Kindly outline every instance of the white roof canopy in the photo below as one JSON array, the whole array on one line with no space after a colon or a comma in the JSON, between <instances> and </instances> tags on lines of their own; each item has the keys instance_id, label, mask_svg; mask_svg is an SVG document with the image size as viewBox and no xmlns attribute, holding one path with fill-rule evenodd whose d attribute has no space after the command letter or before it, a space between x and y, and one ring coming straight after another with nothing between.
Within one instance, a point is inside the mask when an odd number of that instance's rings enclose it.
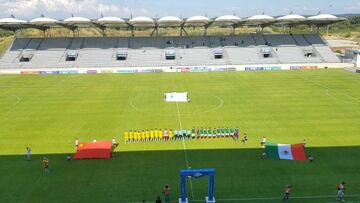
<instances>
[{"instance_id":1,"label":"white roof canopy","mask_svg":"<svg viewBox=\"0 0 360 203\"><path fill-rule=\"evenodd\" d=\"M142 27L140 26L146 27L150 27L155 26L155 21L152 19L148 17L140 16L138 17L136 17L129 20L129 23L133 25L133 26Z\"/></svg>"},{"instance_id":2,"label":"white roof canopy","mask_svg":"<svg viewBox=\"0 0 360 203\"><path fill-rule=\"evenodd\" d=\"M252 21L251 20L257 21L255 20L273 20L274 18L270 16L262 14L263 15L256 15L248 18L248 20Z\"/></svg>"},{"instance_id":3,"label":"white roof canopy","mask_svg":"<svg viewBox=\"0 0 360 203\"><path fill-rule=\"evenodd\" d=\"M164 17L163 17L158 20L158 24L161 26L178 26L184 21L179 18L174 16L166 16Z\"/></svg>"},{"instance_id":4,"label":"white roof canopy","mask_svg":"<svg viewBox=\"0 0 360 203\"><path fill-rule=\"evenodd\" d=\"M186 25L191 26L203 26L209 23L210 19L204 16L193 16L185 20Z\"/></svg>"},{"instance_id":5,"label":"white roof canopy","mask_svg":"<svg viewBox=\"0 0 360 203\"><path fill-rule=\"evenodd\" d=\"M288 15L277 18L279 20L303 20L307 19L303 16L294 14L289 14L291 15Z\"/></svg>"},{"instance_id":6,"label":"white roof canopy","mask_svg":"<svg viewBox=\"0 0 360 203\"><path fill-rule=\"evenodd\" d=\"M317 20L330 19L337 19L339 18L335 16L330 14L319 14L319 15L308 17L308 19L313 19L311 20L315 19Z\"/></svg>"},{"instance_id":7,"label":"white roof canopy","mask_svg":"<svg viewBox=\"0 0 360 203\"><path fill-rule=\"evenodd\" d=\"M90 19L82 17L72 17L68 18L62 21L65 23L74 24L81 24L90 23Z\"/></svg>"},{"instance_id":8,"label":"white roof canopy","mask_svg":"<svg viewBox=\"0 0 360 203\"><path fill-rule=\"evenodd\" d=\"M106 23L113 24L122 24L126 23L126 21L120 18L116 17L112 17L108 16L110 17L104 17L97 20L95 21L102 24L108 24Z\"/></svg>"},{"instance_id":9,"label":"white roof canopy","mask_svg":"<svg viewBox=\"0 0 360 203\"><path fill-rule=\"evenodd\" d=\"M26 23L27 21L14 18L3 18L1 19L0 20L0 24L19 24Z\"/></svg>"},{"instance_id":10,"label":"white roof canopy","mask_svg":"<svg viewBox=\"0 0 360 203\"><path fill-rule=\"evenodd\" d=\"M223 15L225 16L221 16L215 19L215 24L218 25L232 25L237 23L241 21L241 18L237 17L239 16L229 15Z\"/></svg>"},{"instance_id":11,"label":"white roof canopy","mask_svg":"<svg viewBox=\"0 0 360 203\"><path fill-rule=\"evenodd\" d=\"M30 21L31 24L40 25L51 25L57 23L58 21L54 19L45 17L38 17L40 18L36 18L31 20Z\"/></svg>"}]
</instances>

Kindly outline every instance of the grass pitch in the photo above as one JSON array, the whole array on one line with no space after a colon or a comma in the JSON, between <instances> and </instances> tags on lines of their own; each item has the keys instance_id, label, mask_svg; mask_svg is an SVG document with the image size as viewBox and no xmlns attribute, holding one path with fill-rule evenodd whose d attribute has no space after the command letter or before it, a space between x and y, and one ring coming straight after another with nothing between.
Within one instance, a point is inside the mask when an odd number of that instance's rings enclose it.
<instances>
[{"instance_id":1,"label":"grass pitch","mask_svg":"<svg viewBox=\"0 0 360 203\"><path fill-rule=\"evenodd\" d=\"M176 202L179 195L179 170L187 167L187 162L193 168L204 168L211 167L216 169L215 186L215 196L218 202L281 202L284 184L293 184L292 202L335 202L336 186L341 181L347 181L347 200L360 202L360 159L359 155L360 147L360 75L342 70L312 70L304 71L205 73L175 73L114 75L110 74L86 75L58 75L0 76L0 202L138 202L144 199L151 203L160 194L164 183L171 186L171 199ZM227 139L197 140L183 142L123 144L122 133L126 130L142 130L158 128L201 127L239 127L241 133L246 132L250 139L246 145ZM259 141L264 134L271 142L286 143L297 143L306 138L308 145L307 151L315 157L315 163L308 163L288 161L260 160ZM82 141L117 139L121 142L113 160L87 160L66 162L65 157L75 151L73 140L77 137ZM207 178L202 178L188 181L188 200L203 200L207 190ZM188 91L191 103L164 103L162 94L172 91ZM40 161L43 156L49 157L51 173L49 177L44 176ZM26 146L32 147L32 161L27 162L24 154Z\"/></svg>"}]
</instances>

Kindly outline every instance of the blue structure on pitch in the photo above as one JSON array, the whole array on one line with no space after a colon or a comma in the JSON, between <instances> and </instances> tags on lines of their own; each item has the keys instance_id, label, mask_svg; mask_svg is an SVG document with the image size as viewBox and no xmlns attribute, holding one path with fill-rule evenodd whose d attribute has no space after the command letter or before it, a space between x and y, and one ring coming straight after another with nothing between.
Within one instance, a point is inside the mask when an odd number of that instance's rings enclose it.
<instances>
[{"instance_id":1,"label":"blue structure on pitch","mask_svg":"<svg viewBox=\"0 0 360 203\"><path fill-rule=\"evenodd\" d=\"M180 175L181 183L180 188L181 186L181 195L179 199L179 203L188 203L188 199L186 196L186 177L190 177L199 178L205 176L209 176L208 189L208 196L205 197L205 201L208 203L215 203L214 190L214 183L215 169L193 169L189 168L191 169L180 170Z\"/></svg>"}]
</instances>

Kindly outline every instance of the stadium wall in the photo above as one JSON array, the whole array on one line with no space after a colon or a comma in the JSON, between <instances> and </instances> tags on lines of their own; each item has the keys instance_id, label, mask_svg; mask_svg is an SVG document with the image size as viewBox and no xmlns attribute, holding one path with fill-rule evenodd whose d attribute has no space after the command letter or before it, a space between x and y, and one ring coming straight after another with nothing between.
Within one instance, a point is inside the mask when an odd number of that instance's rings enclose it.
<instances>
[{"instance_id":1,"label":"stadium wall","mask_svg":"<svg viewBox=\"0 0 360 203\"><path fill-rule=\"evenodd\" d=\"M117 68L116 67L110 68L55 68L43 69L45 68L38 69L34 68L28 69L0 69L0 74L21 74L25 75L32 74L97 74L116 73L120 74L139 73L149 73L172 72L216 72L239 71L266 71L289 70L319 69L328 68L345 68L352 67L355 65L348 63L316 63L312 64L269 64L247 65L234 65L212 66L187 66L165 67L133 67L123 68L125 67Z\"/></svg>"}]
</instances>

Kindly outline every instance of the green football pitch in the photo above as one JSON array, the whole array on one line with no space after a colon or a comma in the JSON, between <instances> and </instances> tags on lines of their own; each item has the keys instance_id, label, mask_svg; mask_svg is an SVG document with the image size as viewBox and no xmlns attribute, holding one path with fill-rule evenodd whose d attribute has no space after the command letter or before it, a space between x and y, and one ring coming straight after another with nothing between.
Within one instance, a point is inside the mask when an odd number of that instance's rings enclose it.
<instances>
[{"instance_id":1,"label":"green football pitch","mask_svg":"<svg viewBox=\"0 0 360 203\"><path fill-rule=\"evenodd\" d=\"M216 169L215 184L215 197L218 202L280 202L285 184L292 184L293 190L289 202L335 202L337 184L342 181L346 182L346 200L350 202L360 202L360 75L340 69L328 70L208 73L110 74L76 75L0 75L0 202L139 202L143 200L153 203L166 183L171 186L171 201L178 202L180 183L179 170L187 168L212 168ZM198 127L239 127L241 134L247 132L250 141L246 144L228 139L207 139L186 141L137 143L125 144L123 140L123 132L127 130L142 130L158 128L189 128ZM307 153L315 157L314 163L279 160L264 160L259 157L262 152L260 145L262 135L274 143L299 143L307 139ZM66 161L66 156L75 152L74 141L76 137L81 141L110 140L114 137L120 142L112 160L96 160ZM187 196L191 202L203 202L207 192L207 178L187 180ZM165 92L188 91L191 103L167 103L163 101ZM50 175L45 177L41 163L43 156L49 157ZM32 161L26 161L25 149L29 145L32 150Z\"/></svg>"}]
</instances>

